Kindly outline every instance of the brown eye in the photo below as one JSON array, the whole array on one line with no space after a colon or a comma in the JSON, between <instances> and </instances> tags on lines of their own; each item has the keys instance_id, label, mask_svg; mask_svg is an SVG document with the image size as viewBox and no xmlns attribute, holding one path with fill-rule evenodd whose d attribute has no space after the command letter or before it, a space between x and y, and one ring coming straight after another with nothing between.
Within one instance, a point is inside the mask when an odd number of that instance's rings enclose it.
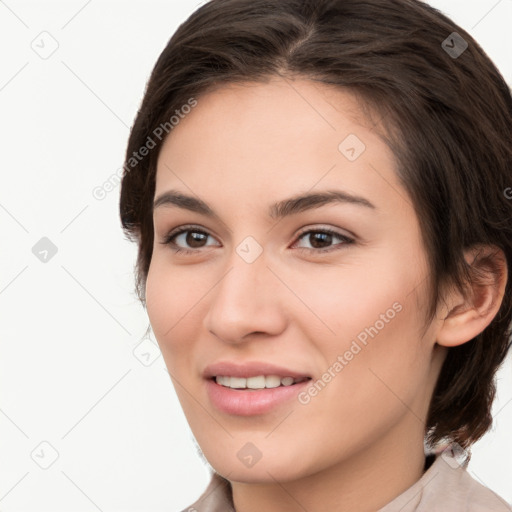
<instances>
[{"instance_id":1,"label":"brown eye","mask_svg":"<svg viewBox=\"0 0 512 512\"><path fill-rule=\"evenodd\" d=\"M316 252L327 252L335 249L339 246L345 246L354 243L354 240L340 233L327 229L318 229L316 230L311 230L304 232L299 236L299 240L305 239L310 243L311 247L298 247L298 249ZM341 240L341 243L333 244L336 239Z\"/></svg>"},{"instance_id":2,"label":"brown eye","mask_svg":"<svg viewBox=\"0 0 512 512\"><path fill-rule=\"evenodd\" d=\"M208 235L204 233L195 231L188 231L184 233L186 234L185 239L186 244L190 246L191 247L197 248L198 247L202 247L204 242L207 240Z\"/></svg>"},{"instance_id":3,"label":"brown eye","mask_svg":"<svg viewBox=\"0 0 512 512\"><path fill-rule=\"evenodd\" d=\"M189 227L182 227L180 230L169 233L161 243L165 245L169 245L175 252L180 252L191 253L208 246L206 243L208 238L212 236L203 231L193 227L187 226Z\"/></svg>"},{"instance_id":4,"label":"brown eye","mask_svg":"<svg viewBox=\"0 0 512 512\"><path fill-rule=\"evenodd\" d=\"M333 239L333 235L326 233L315 232L317 233L310 233L308 239L313 248L320 249L324 248L330 245Z\"/></svg>"}]
</instances>

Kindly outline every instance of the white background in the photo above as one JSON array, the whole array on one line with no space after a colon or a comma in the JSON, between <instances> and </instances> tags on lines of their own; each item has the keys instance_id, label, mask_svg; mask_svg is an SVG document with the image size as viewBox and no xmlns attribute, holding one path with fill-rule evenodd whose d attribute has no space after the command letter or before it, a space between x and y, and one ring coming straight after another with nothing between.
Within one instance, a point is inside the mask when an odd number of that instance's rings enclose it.
<instances>
[{"instance_id":1,"label":"white background","mask_svg":"<svg viewBox=\"0 0 512 512\"><path fill-rule=\"evenodd\" d=\"M198 456L163 361L154 345L149 367L134 355L149 351L151 342L137 349L148 325L147 316L135 297L132 272L137 248L123 238L118 217L118 186L100 201L91 194L121 167L128 135L152 67L173 32L200 3L196 1L120 1L106 0L30 1L0 0L0 127L1 161L0 215L2 239L0 281L1 335L0 380L0 511L178 511L194 502L208 482L207 468ZM499 375L499 393L494 409L496 416L494 429L474 447L470 473L512 503L512 406L512 363L509 359ZM499 67L508 82L512 84L512 0L430 1L473 35ZM43 236L48 237L58 250L45 264L31 250ZM58 45L57 50L45 60L37 54Z\"/></svg>"}]
</instances>

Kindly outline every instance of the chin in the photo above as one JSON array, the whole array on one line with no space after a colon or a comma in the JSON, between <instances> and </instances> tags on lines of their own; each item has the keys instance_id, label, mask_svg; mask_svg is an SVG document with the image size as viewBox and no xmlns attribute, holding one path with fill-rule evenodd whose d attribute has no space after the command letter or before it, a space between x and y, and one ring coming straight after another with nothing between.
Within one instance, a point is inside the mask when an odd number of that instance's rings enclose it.
<instances>
[{"instance_id":1,"label":"chin","mask_svg":"<svg viewBox=\"0 0 512 512\"><path fill-rule=\"evenodd\" d=\"M245 483L262 484L275 484L275 481L284 482L293 481L304 477L309 474L308 468L303 466L304 460L299 467L297 463L297 453L291 453L289 458L281 455L268 458L263 457L251 466L245 464L237 459L235 464L232 459L228 460L223 459L209 460L209 463L215 471L228 480Z\"/></svg>"}]
</instances>

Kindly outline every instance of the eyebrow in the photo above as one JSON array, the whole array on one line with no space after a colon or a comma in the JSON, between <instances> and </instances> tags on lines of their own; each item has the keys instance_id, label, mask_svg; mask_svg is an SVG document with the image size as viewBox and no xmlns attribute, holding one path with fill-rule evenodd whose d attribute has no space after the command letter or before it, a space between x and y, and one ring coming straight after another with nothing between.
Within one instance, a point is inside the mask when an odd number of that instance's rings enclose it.
<instances>
[{"instance_id":1,"label":"eyebrow","mask_svg":"<svg viewBox=\"0 0 512 512\"><path fill-rule=\"evenodd\" d=\"M268 212L269 217L275 220L296 214L322 206L330 204L352 204L364 207L370 209L377 210L376 206L366 199L362 197L340 190L329 190L321 192L300 194L278 202L270 206ZM213 218L220 220L219 217L207 203L198 198L186 195L178 191L170 190L161 194L153 203L153 211L158 208L164 206L175 206Z\"/></svg>"}]
</instances>

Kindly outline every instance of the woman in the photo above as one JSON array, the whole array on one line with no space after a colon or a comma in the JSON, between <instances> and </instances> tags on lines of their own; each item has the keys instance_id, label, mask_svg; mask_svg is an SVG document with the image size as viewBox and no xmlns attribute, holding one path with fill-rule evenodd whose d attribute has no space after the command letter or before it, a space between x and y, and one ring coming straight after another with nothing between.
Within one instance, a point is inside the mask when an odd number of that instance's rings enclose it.
<instances>
[{"instance_id":1,"label":"woman","mask_svg":"<svg viewBox=\"0 0 512 512\"><path fill-rule=\"evenodd\" d=\"M187 510L248 512L253 511L512 511L512 507L466 472L470 446L490 428L495 375L510 347L512 296L509 276L512 254L512 155L512 98L501 74L470 35L432 7L414 0L212 0L198 9L176 31L156 63L128 142L120 202L121 218L126 234L138 243L137 287L190 427L213 472L208 490Z\"/></svg>"}]
</instances>

